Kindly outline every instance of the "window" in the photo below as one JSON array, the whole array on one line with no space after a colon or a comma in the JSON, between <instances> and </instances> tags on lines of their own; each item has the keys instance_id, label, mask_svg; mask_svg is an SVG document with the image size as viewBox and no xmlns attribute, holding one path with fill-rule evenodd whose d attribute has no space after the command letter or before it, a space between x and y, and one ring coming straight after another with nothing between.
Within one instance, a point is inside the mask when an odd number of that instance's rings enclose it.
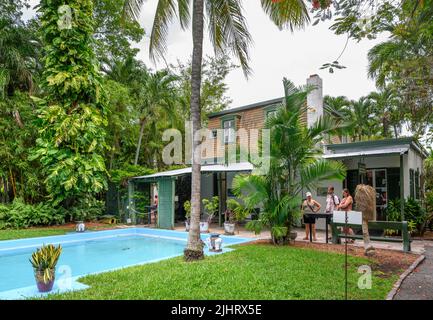
<instances>
[{"instance_id":1,"label":"window","mask_svg":"<svg viewBox=\"0 0 433 320\"><path fill-rule=\"evenodd\" d=\"M212 139L216 139L217 137L217 130L215 129L211 131L211 135L210 138Z\"/></svg>"},{"instance_id":2,"label":"window","mask_svg":"<svg viewBox=\"0 0 433 320\"><path fill-rule=\"evenodd\" d=\"M418 169L415 173L415 197L416 199L420 199L420 176L419 171Z\"/></svg>"},{"instance_id":3,"label":"window","mask_svg":"<svg viewBox=\"0 0 433 320\"><path fill-rule=\"evenodd\" d=\"M415 198L415 192L414 175L414 170L412 169L410 169L410 176L409 174L410 182L410 196L411 198Z\"/></svg>"},{"instance_id":4,"label":"window","mask_svg":"<svg viewBox=\"0 0 433 320\"><path fill-rule=\"evenodd\" d=\"M268 110L266 113L266 119L270 118L271 117L275 116L276 112L276 110L274 109L270 109L272 110Z\"/></svg>"},{"instance_id":5,"label":"window","mask_svg":"<svg viewBox=\"0 0 433 320\"><path fill-rule=\"evenodd\" d=\"M233 143L235 139L235 120L233 119L229 120L227 120L223 121L224 137L224 143Z\"/></svg>"},{"instance_id":6,"label":"window","mask_svg":"<svg viewBox=\"0 0 433 320\"><path fill-rule=\"evenodd\" d=\"M271 117L275 116L279 107L279 105L274 104L266 107L264 107L264 116L265 120L266 120Z\"/></svg>"}]
</instances>

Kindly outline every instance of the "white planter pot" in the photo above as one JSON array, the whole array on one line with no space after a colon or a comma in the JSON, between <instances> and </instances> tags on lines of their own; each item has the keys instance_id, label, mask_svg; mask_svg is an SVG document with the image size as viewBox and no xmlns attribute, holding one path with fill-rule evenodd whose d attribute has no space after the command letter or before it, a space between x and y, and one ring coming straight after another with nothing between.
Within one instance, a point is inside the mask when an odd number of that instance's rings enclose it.
<instances>
[{"instance_id":1,"label":"white planter pot","mask_svg":"<svg viewBox=\"0 0 433 320\"><path fill-rule=\"evenodd\" d=\"M209 223L207 222L200 222L200 232L204 233L208 233L209 231Z\"/></svg>"},{"instance_id":2,"label":"white planter pot","mask_svg":"<svg viewBox=\"0 0 433 320\"><path fill-rule=\"evenodd\" d=\"M233 223L229 223L225 222L224 224L224 228L225 234L230 235L234 235L235 229L235 224Z\"/></svg>"}]
</instances>

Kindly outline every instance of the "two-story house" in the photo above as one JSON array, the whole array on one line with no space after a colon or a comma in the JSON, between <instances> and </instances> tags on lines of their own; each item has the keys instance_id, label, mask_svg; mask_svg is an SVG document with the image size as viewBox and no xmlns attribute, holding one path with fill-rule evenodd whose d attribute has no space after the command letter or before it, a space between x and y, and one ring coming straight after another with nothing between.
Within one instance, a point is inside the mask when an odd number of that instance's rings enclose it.
<instances>
[{"instance_id":1,"label":"two-story house","mask_svg":"<svg viewBox=\"0 0 433 320\"><path fill-rule=\"evenodd\" d=\"M383 213L389 200L409 197L422 198L423 161L426 156L426 152L419 143L412 138L389 139L348 143L342 143L338 137L330 137L332 144L324 144L324 158L339 160L347 166L347 178L343 181L325 181L315 190L303 190L313 192L313 197L325 207L327 185L334 185L336 195L341 196L343 188L348 188L352 193L358 183L371 184L377 191L377 219L385 219ZM245 158L229 158L229 151L246 149L250 152L257 152L259 138L266 119L281 104L283 97L221 111L210 115L207 125L208 134L202 154L202 198L220 197L220 211L219 222L222 223L226 200L233 195L231 191L232 180L236 174L252 172L254 166ZM143 183L156 183L159 197L158 226L164 228L173 228L175 221L184 221L183 203L190 198L191 167L169 171L146 176L132 178L129 183L131 195L136 184ZM302 121L309 127L324 114L323 85L322 80L318 75L311 75L306 83L315 87L306 98L307 111L302 117ZM133 199L130 199L130 207L134 208Z\"/></svg>"}]
</instances>

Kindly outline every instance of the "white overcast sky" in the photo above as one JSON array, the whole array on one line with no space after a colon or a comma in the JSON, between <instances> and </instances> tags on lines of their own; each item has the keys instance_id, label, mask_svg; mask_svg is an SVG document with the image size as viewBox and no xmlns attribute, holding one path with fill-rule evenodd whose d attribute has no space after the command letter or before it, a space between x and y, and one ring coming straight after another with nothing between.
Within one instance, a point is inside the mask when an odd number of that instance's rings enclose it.
<instances>
[{"instance_id":1,"label":"white overcast sky","mask_svg":"<svg viewBox=\"0 0 433 320\"><path fill-rule=\"evenodd\" d=\"M245 0L244 4L245 14L254 43L251 49L251 65L253 72L252 76L246 80L240 68L230 73L226 81L229 88L228 96L233 100L231 107L235 107L283 96L282 83L282 78L287 77L298 85L304 84L310 74L319 74L323 80L324 93L335 96L344 95L352 99L356 99L375 90L374 82L367 77L367 54L369 49L377 43L385 39L373 40L365 40L359 43L350 41L340 61L348 69L338 70L332 75L326 70L319 70L321 64L335 60L343 48L346 41L346 36L337 36L329 29L330 23L320 23L315 26L308 26L303 30L298 30L294 32L278 30L263 12L258 0ZM166 59L170 63L175 63L177 59L185 62L192 53L192 40L190 31L181 31L179 25L175 22L170 29ZM150 33L157 0L148 0L144 4L140 21L141 25L149 35ZM149 37L147 36L139 43L133 45L141 50L137 56L153 69L164 67L163 61L155 65L150 61L148 52L149 46ZM206 36L205 43L205 54L213 55L213 51ZM32 5L38 4L39 0L30 0ZM28 11L25 16L32 15Z\"/></svg>"}]
</instances>

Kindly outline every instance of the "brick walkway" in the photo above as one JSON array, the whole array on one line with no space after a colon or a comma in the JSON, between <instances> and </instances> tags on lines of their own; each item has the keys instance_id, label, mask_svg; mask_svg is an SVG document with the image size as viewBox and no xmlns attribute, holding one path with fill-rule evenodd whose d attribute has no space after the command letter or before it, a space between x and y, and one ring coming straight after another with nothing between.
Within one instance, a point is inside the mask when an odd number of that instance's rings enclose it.
<instances>
[{"instance_id":1,"label":"brick walkway","mask_svg":"<svg viewBox=\"0 0 433 320\"><path fill-rule=\"evenodd\" d=\"M425 259L403 282L399 290L395 296L393 300L433 300L433 245L425 245Z\"/></svg>"}]
</instances>

